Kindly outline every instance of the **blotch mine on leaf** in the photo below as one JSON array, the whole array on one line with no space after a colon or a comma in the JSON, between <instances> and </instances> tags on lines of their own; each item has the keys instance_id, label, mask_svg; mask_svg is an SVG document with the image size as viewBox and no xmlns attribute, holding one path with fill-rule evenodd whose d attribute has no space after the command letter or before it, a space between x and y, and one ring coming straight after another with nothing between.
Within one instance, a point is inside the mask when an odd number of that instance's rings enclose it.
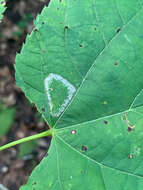
<instances>
[{"instance_id":1,"label":"blotch mine on leaf","mask_svg":"<svg viewBox=\"0 0 143 190\"><path fill-rule=\"evenodd\" d=\"M83 145L82 147L82 151L87 151L87 147Z\"/></svg>"},{"instance_id":2,"label":"blotch mine on leaf","mask_svg":"<svg viewBox=\"0 0 143 190\"><path fill-rule=\"evenodd\" d=\"M55 117L59 117L61 113L65 110L66 106L68 105L72 98L76 90L74 86L71 83L61 76L57 74L50 73L47 78L46 77L44 81L46 93L47 94L48 102L50 110L51 115ZM59 93L59 95L61 91L61 94L59 97L59 103L57 100L57 93Z\"/></svg>"}]
</instances>

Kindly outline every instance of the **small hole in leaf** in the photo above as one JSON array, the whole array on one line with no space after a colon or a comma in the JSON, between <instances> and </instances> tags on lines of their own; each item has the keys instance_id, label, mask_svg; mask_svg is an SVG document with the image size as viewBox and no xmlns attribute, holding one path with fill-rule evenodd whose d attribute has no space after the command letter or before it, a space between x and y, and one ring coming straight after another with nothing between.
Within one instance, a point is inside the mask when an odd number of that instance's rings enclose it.
<instances>
[{"instance_id":1,"label":"small hole in leaf","mask_svg":"<svg viewBox=\"0 0 143 190\"><path fill-rule=\"evenodd\" d=\"M37 183L38 182L34 182L33 185L36 185Z\"/></svg>"},{"instance_id":2,"label":"small hole in leaf","mask_svg":"<svg viewBox=\"0 0 143 190\"><path fill-rule=\"evenodd\" d=\"M129 132L133 131L135 127L133 126L129 126L128 128L128 132Z\"/></svg>"},{"instance_id":3,"label":"small hole in leaf","mask_svg":"<svg viewBox=\"0 0 143 190\"><path fill-rule=\"evenodd\" d=\"M87 147L86 146L82 146L82 151L87 151Z\"/></svg>"},{"instance_id":4,"label":"small hole in leaf","mask_svg":"<svg viewBox=\"0 0 143 190\"><path fill-rule=\"evenodd\" d=\"M45 24L44 20L42 23L43 24Z\"/></svg>"},{"instance_id":5,"label":"small hole in leaf","mask_svg":"<svg viewBox=\"0 0 143 190\"><path fill-rule=\"evenodd\" d=\"M72 130L71 134L72 132L72 134L76 134L76 130Z\"/></svg>"},{"instance_id":6,"label":"small hole in leaf","mask_svg":"<svg viewBox=\"0 0 143 190\"><path fill-rule=\"evenodd\" d=\"M50 91L53 91L53 88L49 88Z\"/></svg>"},{"instance_id":7,"label":"small hole in leaf","mask_svg":"<svg viewBox=\"0 0 143 190\"><path fill-rule=\"evenodd\" d=\"M118 64L118 62L115 62L114 65L117 66Z\"/></svg>"},{"instance_id":8,"label":"small hole in leaf","mask_svg":"<svg viewBox=\"0 0 143 190\"><path fill-rule=\"evenodd\" d=\"M121 30L121 28L118 28L117 31L118 34Z\"/></svg>"},{"instance_id":9,"label":"small hole in leaf","mask_svg":"<svg viewBox=\"0 0 143 190\"><path fill-rule=\"evenodd\" d=\"M82 48L83 47L82 44L79 44L79 47Z\"/></svg>"},{"instance_id":10,"label":"small hole in leaf","mask_svg":"<svg viewBox=\"0 0 143 190\"><path fill-rule=\"evenodd\" d=\"M129 154L129 159L133 159L133 154Z\"/></svg>"},{"instance_id":11,"label":"small hole in leaf","mask_svg":"<svg viewBox=\"0 0 143 190\"><path fill-rule=\"evenodd\" d=\"M45 112L45 108L42 108L42 112Z\"/></svg>"},{"instance_id":12,"label":"small hole in leaf","mask_svg":"<svg viewBox=\"0 0 143 190\"><path fill-rule=\"evenodd\" d=\"M65 26L65 30L68 30L68 26Z\"/></svg>"},{"instance_id":13,"label":"small hole in leaf","mask_svg":"<svg viewBox=\"0 0 143 190\"><path fill-rule=\"evenodd\" d=\"M35 27L34 32L37 32L39 30L36 28Z\"/></svg>"},{"instance_id":14,"label":"small hole in leaf","mask_svg":"<svg viewBox=\"0 0 143 190\"><path fill-rule=\"evenodd\" d=\"M104 120L104 124L108 124L108 121Z\"/></svg>"},{"instance_id":15,"label":"small hole in leaf","mask_svg":"<svg viewBox=\"0 0 143 190\"><path fill-rule=\"evenodd\" d=\"M59 0L59 2L62 2L62 0Z\"/></svg>"}]
</instances>

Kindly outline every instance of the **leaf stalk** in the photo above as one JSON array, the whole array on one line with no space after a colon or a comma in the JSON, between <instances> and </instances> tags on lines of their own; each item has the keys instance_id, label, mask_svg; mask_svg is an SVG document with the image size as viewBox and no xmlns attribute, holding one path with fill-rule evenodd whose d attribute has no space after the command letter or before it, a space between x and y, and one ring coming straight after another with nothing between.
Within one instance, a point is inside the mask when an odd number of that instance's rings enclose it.
<instances>
[{"instance_id":1,"label":"leaf stalk","mask_svg":"<svg viewBox=\"0 0 143 190\"><path fill-rule=\"evenodd\" d=\"M2 146L0 146L0 151L4 150L19 144L34 140L44 137L48 136L52 136L53 132L53 129L52 129L45 131L41 133L27 137L17 140Z\"/></svg>"}]
</instances>

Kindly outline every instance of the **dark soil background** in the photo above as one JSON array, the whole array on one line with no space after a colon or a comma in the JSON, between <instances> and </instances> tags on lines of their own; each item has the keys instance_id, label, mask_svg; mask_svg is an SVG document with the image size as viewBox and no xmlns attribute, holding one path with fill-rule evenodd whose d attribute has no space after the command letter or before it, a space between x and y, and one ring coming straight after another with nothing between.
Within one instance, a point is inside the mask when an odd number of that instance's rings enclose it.
<instances>
[{"instance_id":1,"label":"dark soil background","mask_svg":"<svg viewBox=\"0 0 143 190\"><path fill-rule=\"evenodd\" d=\"M22 92L16 85L14 74L14 66L16 53L20 52L22 45L25 40L27 33L31 32L33 28L33 19L36 18L36 15L41 12L42 8L46 5L48 5L49 0L7 0L6 3L7 9L4 15L3 21L0 25L0 100L8 107L16 107L16 112L14 121L9 132L4 136L0 140L0 145L19 139L23 137L33 135L48 129L48 127L44 121L38 118L42 117L37 113L37 111L33 104L32 106L27 100ZM50 142L50 138L43 138L38 141L38 144L34 150L28 155L23 157L19 157L19 146L14 147L4 151L0 152L0 185L2 184L4 186L9 190L18 190L21 185L25 184L30 174L33 169L41 160L46 153ZM0 125L1 126L4 124L0 123Z\"/></svg>"}]
</instances>

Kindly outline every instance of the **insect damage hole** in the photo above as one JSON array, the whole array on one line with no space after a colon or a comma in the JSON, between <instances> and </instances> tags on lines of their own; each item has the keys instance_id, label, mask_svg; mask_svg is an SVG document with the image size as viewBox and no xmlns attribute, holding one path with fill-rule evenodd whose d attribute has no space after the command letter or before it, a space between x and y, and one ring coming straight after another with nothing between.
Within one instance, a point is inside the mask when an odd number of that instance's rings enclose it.
<instances>
[{"instance_id":1,"label":"insect damage hole","mask_svg":"<svg viewBox=\"0 0 143 190\"><path fill-rule=\"evenodd\" d=\"M72 130L71 132L72 134L76 134L76 130Z\"/></svg>"},{"instance_id":2,"label":"insect damage hole","mask_svg":"<svg viewBox=\"0 0 143 190\"><path fill-rule=\"evenodd\" d=\"M130 132L134 130L135 129L135 125L131 125L129 120L128 119L126 114L125 113L122 117L122 118L126 123L128 127L127 131Z\"/></svg>"},{"instance_id":3,"label":"insect damage hole","mask_svg":"<svg viewBox=\"0 0 143 190\"><path fill-rule=\"evenodd\" d=\"M38 29L36 28L35 27L33 31L35 32L38 32Z\"/></svg>"},{"instance_id":4,"label":"insect damage hole","mask_svg":"<svg viewBox=\"0 0 143 190\"><path fill-rule=\"evenodd\" d=\"M67 25L63 28L66 30L70 29L69 28Z\"/></svg>"},{"instance_id":5,"label":"insect damage hole","mask_svg":"<svg viewBox=\"0 0 143 190\"><path fill-rule=\"evenodd\" d=\"M128 126L128 132L130 132L135 129L135 126Z\"/></svg>"},{"instance_id":6,"label":"insect damage hole","mask_svg":"<svg viewBox=\"0 0 143 190\"><path fill-rule=\"evenodd\" d=\"M104 124L108 124L108 121L104 120Z\"/></svg>"},{"instance_id":7,"label":"insect damage hole","mask_svg":"<svg viewBox=\"0 0 143 190\"><path fill-rule=\"evenodd\" d=\"M129 154L128 158L129 156L129 159L133 159L133 154Z\"/></svg>"},{"instance_id":8,"label":"insect damage hole","mask_svg":"<svg viewBox=\"0 0 143 190\"><path fill-rule=\"evenodd\" d=\"M121 30L121 28L118 28L117 31L118 34Z\"/></svg>"},{"instance_id":9,"label":"insect damage hole","mask_svg":"<svg viewBox=\"0 0 143 190\"><path fill-rule=\"evenodd\" d=\"M82 151L87 151L87 147L83 145L82 148L81 146Z\"/></svg>"},{"instance_id":10,"label":"insect damage hole","mask_svg":"<svg viewBox=\"0 0 143 190\"><path fill-rule=\"evenodd\" d=\"M118 62L114 62L114 65L117 66L118 64Z\"/></svg>"}]
</instances>

